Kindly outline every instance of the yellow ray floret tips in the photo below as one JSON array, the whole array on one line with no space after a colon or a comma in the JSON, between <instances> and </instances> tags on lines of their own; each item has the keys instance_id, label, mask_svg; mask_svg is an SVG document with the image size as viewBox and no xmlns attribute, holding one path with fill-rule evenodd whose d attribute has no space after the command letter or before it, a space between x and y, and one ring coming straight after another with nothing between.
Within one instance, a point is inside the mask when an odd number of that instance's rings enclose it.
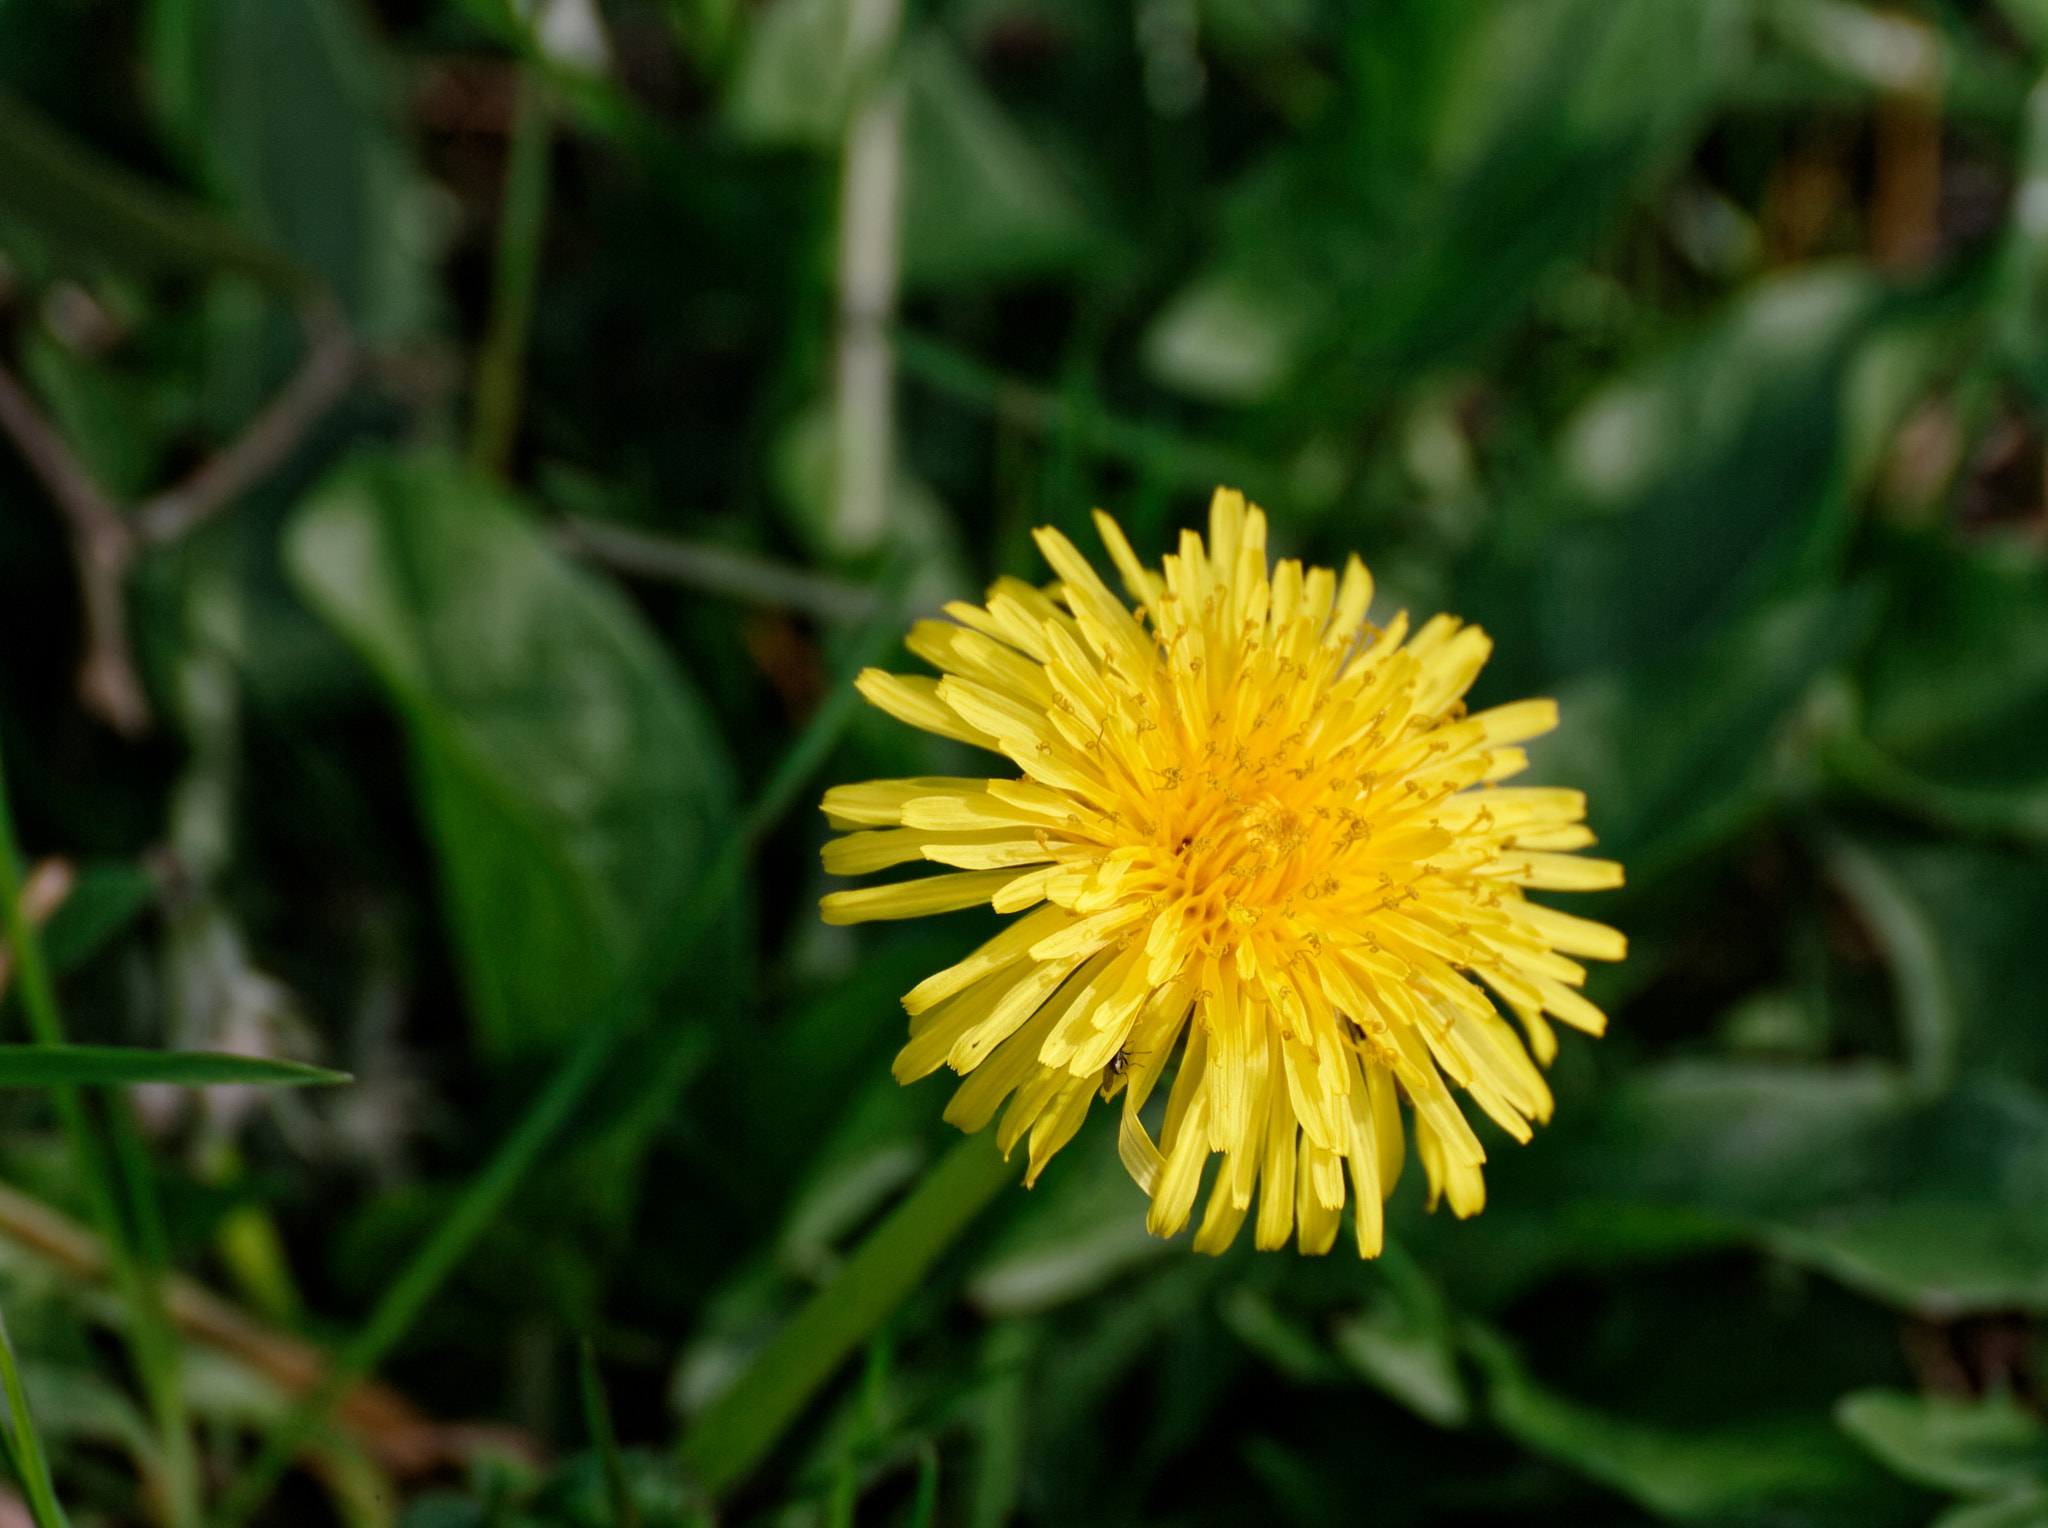
<instances>
[{"instance_id":1,"label":"yellow ray floret tips","mask_svg":"<svg viewBox=\"0 0 2048 1528\"><path fill-rule=\"evenodd\" d=\"M1469 715L1463 700L1492 648L1483 631L1441 614L1412 632L1405 614L1371 626L1372 578L1355 556L1342 573L1266 559L1267 518L1235 491L1216 492L1207 541L1188 531L1157 572L1142 565L1113 519L1094 518L1135 610L1057 530L1035 535L1058 580L1045 591L1011 578L913 628L908 644L941 678L863 673L861 694L908 724L1002 754L1017 773L990 779L934 777L839 786L826 794L828 871L855 876L922 862L945 871L825 897L829 923L908 918L986 904L1018 918L971 955L905 995L911 1034L894 1067L905 1084L947 1065L964 1076L946 1117L970 1133L996 1119L1003 1152L1027 1141L1029 1183L1076 1132L1095 1098L1121 1099L1120 1154L1151 1203L1148 1226L1172 1236L1192 1218L1209 1157L1220 1155L1193 1244L1220 1254L1252 1217L1256 1246L1327 1253L1349 1206L1360 1255L1382 1250L1383 1216L1412 1132L1431 1195L1466 1217L1484 1206L1483 1152L1458 1093L1519 1141L1553 1108L1541 1070L1557 1050L1552 1019L1597 1035L1605 1018L1581 993L1585 959L1621 960L1626 942L1614 929L1530 900L1528 890L1587 891L1621 885L1621 865L1575 853L1592 842L1579 791L1501 786L1527 763L1518 745L1556 726L1556 704L1533 699ZM1156 1140L1143 1111L1170 1074Z\"/></svg>"}]
</instances>

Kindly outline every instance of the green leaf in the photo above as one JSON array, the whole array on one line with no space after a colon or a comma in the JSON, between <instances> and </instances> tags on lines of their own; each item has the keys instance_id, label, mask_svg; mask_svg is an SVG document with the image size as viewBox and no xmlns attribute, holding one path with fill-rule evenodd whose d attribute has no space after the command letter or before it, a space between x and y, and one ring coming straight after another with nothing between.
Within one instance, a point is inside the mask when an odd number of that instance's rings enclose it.
<instances>
[{"instance_id":1,"label":"green leaf","mask_svg":"<svg viewBox=\"0 0 2048 1528\"><path fill-rule=\"evenodd\" d=\"M1494 1300L1554 1267L1610 1261L1626 1226L1646 1216L1696 1221L1695 1245L1739 1235L1879 1301L1941 1320L1982 1312L2048 1309L2048 1100L2013 1080L1970 1077L1946 1096L1929 1101L1902 1073L1876 1064L1832 1066L1694 1061L1639 1071L1588 1111L1561 1120L1537 1149L1488 1164L1493 1206L1461 1239L1474 1259L1486 1248L1483 1285ZM1666 1252L1687 1247L1683 1236L1664 1244Z\"/></svg>"},{"instance_id":2,"label":"green leaf","mask_svg":"<svg viewBox=\"0 0 2048 1528\"><path fill-rule=\"evenodd\" d=\"M1881 287L1855 269L1826 268L1760 282L1700 330L1603 387L1578 410L1561 436L1554 493L1565 525L1523 511L1508 535L1533 537L1541 586L1541 635L1554 675L1698 650L1705 635L1786 583L1789 568L1825 569L1848 524L1841 486L1844 372L1880 306Z\"/></svg>"},{"instance_id":3,"label":"green leaf","mask_svg":"<svg viewBox=\"0 0 2048 1528\"><path fill-rule=\"evenodd\" d=\"M725 109L737 136L757 144L829 148L837 143L856 87L877 62L872 56L861 57L850 43L852 0L768 0L753 18Z\"/></svg>"},{"instance_id":4,"label":"green leaf","mask_svg":"<svg viewBox=\"0 0 2048 1528\"><path fill-rule=\"evenodd\" d=\"M1078 1158L1042 1180L968 1280L968 1297L978 1309L992 1316L1017 1316L1058 1308L1096 1292L1133 1270L1172 1254L1173 1244L1146 1231L1144 1198L1121 1163L1113 1127L1088 1130L1065 1153Z\"/></svg>"},{"instance_id":5,"label":"green leaf","mask_svg":"<svg viewBox=\"0 0 2048 1528\"><path fill-rule=\"evenodd\" d=\"M42 935L45 955L53 971L61 974L83 964L145 912L159 896L159 884L150 873L131 861L89 861L78 868L73 889L51 918Z\"/></svg>"},{"instance_id":6,"label":"green leaf","mask_svg":"<svg viewBox=\"0 0 2048 1528\"><path fill-rule=\"evenodd\" d=\"M1633 885L1645 884L1726 842L1769 806L1785 777L1772 746L1786 730L1815 681L1868 631L1871 603L1855 594L1827 591L1769 604L1720 633L1705 652L1629 670L1592 675L1560 690L1560 729L1531 746L1532 779L1584 789L1589 799L1589 818L1605 853L1624 862Z\"/></svg>"},{"instance_id":7,"label":"green leaf","mask_svg":"<svg viewBox=\"0 0 2048 1528\"><path fill-rule=\"evenodd\" d=\"M1198 396L1239 403L1265 400L1320 352L1381 378L1463 356L1516 318L1539 280L1600 228L1635 182L1668 163L1743 53L1744 7L1724 0L1537 0L1509 7L1453 2L1424 7L1372 7L1353 12L1347 109L1327 112L1312 137L1282 149L1244 178L1229 201L1224 249L1159 314L1145 353L1160 381Z\"/></svg>"},{"instance_id":8,"label":"green leaf","mask_svg":"<svg viewBox=\"0 0 2048 1528\"><path fill-rule=\"evenodd\" d=\"M2044 1528L2048 1523L2048 1492L2035 1490L2002 1500L1953 1508L1936 1518L1929 1528Z\"/></svg>"},{"instance_id":9,"label":"green leaf","mask_svg":"<svg viewBox=\"0 0 2048 1528\"><path fill-rule=\"evenodd\" d=\"M349 1074L294 1062L221 1053L59 1044L0 1045L0 1087L124 1086L153 1083L193 1086L232 1085L287 1086L329 1085L353 1081Z\"/></svg>"},{"instance_id":10,"label":"green leaf","mask_svg":"<svg viewBox=\"0 0 2048 1528\"><path fill-rule=\"evenodd\" d=\"M1465 1346L1488 1375L1488 1407L1495 1423L1530 1450L1589 1476L1663 1517L1682 1522L1710 1522L1730 1519L1870 1525L1913 1520L1915 1504L1882 1476L1823 1419L1795 1415L1695 1431L1682 1431L1612 1414L1569 1400L1534 1380L1503 1338L1472 1324L1464 1332Z\"/></svg>"},{"instance_id":11,"label":"green leaf","mask_svg":"<svg viewBox=\"0 0 2048 1528\"><path fill-rule=\"evenodd\" d=\"M611 587L559 557L509 494L447 462L368 456L342 468L311 495L286 536L286 562L304 598L368 661L408 724L422 805L438 851L445 895L484 1048L497 1056L559 1047L622 970L680 888L702 869L708 842L731 811L730 767L695 695L634 611Z\"/></svg>"},{"instance_id":12,"label":"green leaf","mask_svg":"<svg viewBox=\"0 0 2048 1528\"><path fill-rule=\"evenodd\" d=\"M1761 1229L1766 1242L1778 1254L1826 1273L1871 1297L1940 1320L2013 1309L2048 1310L2048 1100L2013 1081L1974 1078L1935 1104L1916 1110L1868 1145L1861 1189L1796 1213L1772 1216Z\"/></svg>"},{"instance_id":13,"label":"green leaf","mask_svg":"<svg viewBox=\"0 0 2048 1528\"><path fill-rule=\"evenodd\" d=\"M1078 204L1050 166L939 32L926 30L906 46L901 65L906 93L901 279L908 288L1013 280L1057 269L1087 254L1094 241Z\"/></svg>"},{"instance_id":14,"label":"green leaf","mask_svg":"<svg viewBox=\"0 0 2048 1528\"><path fill-rule=\"evenodd\" d=\"M1441 1295L1404 1251L1390 1244L1379 1268L1386 1282L1380 1298L1367 1311L1340 1322L1331 1335L1338 1354L1360 1375L1419 1416L1440 1427L1459 1427L1468 1422L1472 1405L1456 1360L1456 1339L1451 1314Z\"/></svg>"},{"instance_id":15,"label":"green leaf","mask_svg":"<svg viewBox=\"0 0 2048 1528\"><path fill-rule=\"evenodd\" d=\"M288 294L305 295L314 284L312 276L282 255L244 235L199 204L156 185L76 143L32 107L9 92L0 92L0 204L76 250L101 255L120 265L149 274L241 273Z\"/></svg>"},{"instance_id":16,"label":"green leaf","mask_svg":"<svg viewBox=\"0 0 2048 1528\"><path fill-rule=\"evenodd\" d=\"M1877 757L1846 756L1842 762L1847 774L1921 815L1973 829L2018 834L2035 843L2048 843L2048 561L2030 540L1993 536L1963 548L1946 536L1929 535L1896 541L1883 559L1890 586L1887 616L1862 668L1864 738Z\"/></svg>"},{"instance_id":17,"label":"green leaf","mask_svg":"<svg viewBox=\"0 0 2048 1528\"><path fill-rule=\"evenodd\" d=\"M319 274L364 334L387 335L420 327L429 315L431 266L449 216L415 170L396 125L396 80L359 8L347 0L152 0L148 12L148 65L160 114L204 182L256 234Z\"/></svg>"},{"instance_id":18,"label":"green leaf","mask_svg":"<svg viewBox=\"0 0 2048 1528\"><path fill-rule=\"evenodd\" d=\"M1957 1068L2020 1078L2048 1087L2048 1033L2039 1018L2048 1008L2048 970L2034 957L2048 911L2048 866L2039 855L1998 848L1867 835L1843 840L1831 856L1839 880L1879 939L1894 979L1911 1048L1938 1051L1931 1061L1934 1076L1946 1078Z\"/></svg>"},{"instance_id":19,"label":"green leaf","mask_svg":"<svg viewBox=\"0 0 2048 1528\"><path fill-rule=\"evenodd\" d=\"M1981 1498L2002 1495L2048 1483L2048 1429L2040 1417L2005 1393L1969 1400L1871 1390L1845 1396L1837 1407L1837 1419L1845 1431L1901 1477L1925 1486Z\"/></svg>"}]
</instances>

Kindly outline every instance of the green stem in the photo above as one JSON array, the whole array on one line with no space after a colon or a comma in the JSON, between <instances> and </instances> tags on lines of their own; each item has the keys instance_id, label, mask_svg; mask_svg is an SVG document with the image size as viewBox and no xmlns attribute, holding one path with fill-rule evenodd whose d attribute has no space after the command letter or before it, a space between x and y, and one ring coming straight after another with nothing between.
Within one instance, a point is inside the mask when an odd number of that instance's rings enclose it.
<instances>
[{"instance_id":1,"label":"green stem","mask_svg":"<svg viewBox=\"0 0 2048 1528\"><path fill-rule=\"evenodd\" d=\"M1180 485L1208 487L1226 483L1253 492L1276 483L1277 472L1264 462L1167 429L1121 420L1095 410L1077 408L1071 398L1003 374L931 337L899 326L894 332L896 358L903 372L961 403L984 409L1036 435L1069 435L1090 454L1125 463Z\"/></svg>"},{"instance_id":2,"label":"green stem","mask_svg":"<svg viewBox=\"0 0 2048 1528\"><path fill-rule=\"evenodd\" d=\"M67 1528L66 1518L56 1497L47 1461L30 1412L24 1388L19 1375L11 1337L0 1319L0 1386L4 1391L12 1423L11 1436L7 1439L10 1456L25 1491L36 1528Z\"/></svg>"},{"instance_id":3,"label":"green stem","mask_svg":"<svg viewBox=\"0 0 2048 1528\"><path fill-rule=\"evenodd\" d=\"M478 471L503 479L508 473L523 400L525 362L547 212L552 128L546 80L534 65L520 66L498 233L491 306L475 374L470 462Z\"/></svg>"},{"instance_id":4,"label":"green stem","mask_svg":"<svg viewBox=\"0 0 2048 1528\"><path fill-rule=\"evenodd\" d=\"M733 1386L712 1403L683 1441L683 1460L707 1490L717 1495L733 1487L760 1464L782 1433L858 1344L882 1323L998 1192L1018 1179L1022 1166L1005 1161L996 1149L992 1130L961 1141L928 1173L915 1191L871 1234L834 1278L782 1329Z\"/></svg>"},{"instance_id":5,"label":"green stem","mask_svg":"<svg viewBox=\"0 0 2048 1528\"><path fill-rule=\"evenodd\" d=\"M586 1335L580 1345L579 1379L586 1429L603 1469L615 1528L641 1528L638 1508L632 1496L596 1357L593 1341Z\"/></svg>"},{"instance_id":6,"label":"green stem","mask_svg":"<svg viewBox=\"0 0 2048 1528\"><path fill-rule=\"evenodd\" d=\"M126 1230L102 1144L78 1089L61 1085L48 1090L70 1142L117 1288L129 1314L128 1343L160 1437L167 1515L171 1528L195 1528L201 1520L196 1454L179 1378L175 1337L156 1283L138 1261ZM22 910L20 860L8 797L4 758L0 755L0 905L17 968L21 1000L37 1043L58 1046L65 1042L64 1025L40 939ZM154 1195L147 1184L132 1192Z\"/></svg>"},{"instance_id":7,"label":"green stem","mask_svg":"<svg viewBox=\"0 0 2048 1528\"><path fill-rule=\"evenodd\" d=\"M860 1405L853 1424L845 1430L835 1471L826 1528L853 1528L859 1493L860 1457L876 1435L891 1354L886 1328L868 1343L868 1354Z\"/></svg>"}]
</instances>

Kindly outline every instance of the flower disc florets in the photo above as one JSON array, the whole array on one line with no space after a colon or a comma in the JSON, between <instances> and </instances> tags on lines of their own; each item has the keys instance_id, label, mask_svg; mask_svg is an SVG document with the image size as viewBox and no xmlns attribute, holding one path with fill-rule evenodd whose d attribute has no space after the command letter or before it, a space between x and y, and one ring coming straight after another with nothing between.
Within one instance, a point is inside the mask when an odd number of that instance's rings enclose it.
<instances>
[{"instance_id":1,"label":"flower disc florets","mask_svg":"<svg viewBox=\"0 0 2048 1528\"><path fill-rule=\"evenodd\" d=\"M1195 1246L1220 1253L1257 1201L1256 1244L1322 1253L1334 1242L1350 1179L1360 1253L1379 1252L1383 1204L1402 1166L1404 1096L1431 1189L1462 1217L1483 1206L1482 1148L1447 1086L1454 1083L1517 1140L1552 1111L1544 1079L1492 998L1507 1006L1544 1062L1557 1046L1545 1015L1597 1034L1604 1016L1576 990L1586 973L1569 955L1618 960L1626 949L1617 932L1526 899L1525 888L1589 890L1620 884L1620 866L1567 853L1591 843L1578 791L1498 787L1527 763L1518 744L1555 726L1555 703L1531 700L1467 716L1462 699L1491 651L1481 630L1440 615L1410 636L1405 613L1381 630L1366 623L1372 580L1355 557L1342 576L1289 561L1267 570L1265 516L1232 491L1216 494L1208 546L1189 532L1158 573L1142 567L1115 523L1098 512L1097 526L1139 610L1127 609L1064 536L1042 529L1036 540L1061 580L1052 594L1005 578L982 606L948 605L952 622L918 622L908 643L943 679L864 673L862 694L904 722L1006 755L1022 778L890 780L832 789L823 808L845 835L825 847L827 869L851 875L927 860L958 872L827 896L828 922L910 917L986 903L1022 916L973 954L906 995L912 1034L894 1069L905 1083L947 1064L965 1076L946 1117L974 1132L1008 1100L997 1138L1005 1153L1029 1134L1029 1182L1074 1134L1094 1097L1122 1095L1121 1156L1151 1200L1150 1229L1171 1235L1188 1221L1208 1156L1222 1154ZM1174 1056L1180 1057L1156 1145L1140 1113Z\"/></svg>"}]
</instances>

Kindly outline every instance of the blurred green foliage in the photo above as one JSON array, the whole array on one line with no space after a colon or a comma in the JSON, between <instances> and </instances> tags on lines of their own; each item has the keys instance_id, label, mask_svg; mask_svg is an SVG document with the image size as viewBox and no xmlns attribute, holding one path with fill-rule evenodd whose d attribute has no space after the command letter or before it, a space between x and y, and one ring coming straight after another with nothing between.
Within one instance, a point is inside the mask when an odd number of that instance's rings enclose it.
<instances>
[{"instance_id":1,"label":"blurred green foliage","mask_svg":"<svg viewBox=\"0 0 2048 1528\"><path fill-rule=\"evenodd\" d=\"M0 726L26 850L78 867L46 927L74 1041L315 1061L357 1078L331 1091L136 1088L170 1261L243 1307L243 1342L167 1284L206 1497L278 1524L532 1525L1473 1524L2048 1525L2041 1319L2048 1305L2048 879L2048 6L2010 0L185 0L0 0L0 383L0 699ZM1108 507L1153 556L1225 479L1265 502L1282 555L1369 558L1390 613L1454 610L1498 640L1478 703L1556 693L1565 715L1536 772L1589 790L1593 827L1631 876L1595 913L1631 934L1632 959L1595 981L1611 1034L1562 1038L1556 1122L1524 1149L1488 1131L1490 1208L1458 1223L1401 1185L1382 1261L1189 1251L1153 1240L1102 1120L1027 1193L1004 1189L956 1240L913 1192L951 1144L938 1084L894 1085L901 993L987 932L984 914L849 932L818 924L820 821L787 796L794 782L976 771L965 751L843 706L845 678L910 617L1003 573L1043 578L1027 533ZM161 1420L109 1338L130 1320L51 1209L82 1219L88 1189L41 1094L0 1091L0 1303L74 1523L170 1521ZM714 1508L721 1429L690 1430L822 1288L804 1327L858 1348ZM312 1428L274 1495L234 1487L306 1386L277 1344L340 1349L398 1309L366 1352L393 1388ZM435 1284L409 1258L467 1214L536 1095L575 1105ZM146 731L78 679L86 659L129 666L149 704ZM881 448L880 529L847 519L855 453ZM834 388L850 354L881 362L894 418ZM309 391L308 347L341 333L347 387ZM862 1294L836 1276L878 1266L901 1226L923 1249ZM490 429L517 442L502 481L462 462ZM504 194L515 134L549 171ZM522 249L539 250L530 325L519 300ZM96 496L119 555L90 556ZM473 418L485 334L498 380Z\"/></svg>"}]
</instances>

